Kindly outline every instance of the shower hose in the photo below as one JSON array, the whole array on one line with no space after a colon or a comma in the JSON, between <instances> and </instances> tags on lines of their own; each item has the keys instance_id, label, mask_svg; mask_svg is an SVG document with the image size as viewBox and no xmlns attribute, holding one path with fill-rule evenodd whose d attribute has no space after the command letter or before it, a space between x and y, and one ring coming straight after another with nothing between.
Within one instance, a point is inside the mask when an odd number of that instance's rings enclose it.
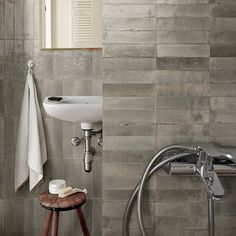
<instances>
[{"instance_id":1,"label":"shower hose","mask_svg":"<svg viewBox=\"0 0 236 236\"><path fill-rule=\"evenodd\" d=\"M147 181L154 173L162 168L167 164L172 161L178 160L178 159L189 156L193 154L197 154L197 152L198 148L178 145L172 145L164 148L159 151L152 159L147 166L145 170L141 179L135 188L129 200L125 209L123 220L123 236L129 236L129 223L132 209L135 199L137 199L138 217L139 225L142 236L147 236L146 230L145 230L143 221L142 212L142 198L143 194L144 186Z\"/></svg>"}]
</instances>

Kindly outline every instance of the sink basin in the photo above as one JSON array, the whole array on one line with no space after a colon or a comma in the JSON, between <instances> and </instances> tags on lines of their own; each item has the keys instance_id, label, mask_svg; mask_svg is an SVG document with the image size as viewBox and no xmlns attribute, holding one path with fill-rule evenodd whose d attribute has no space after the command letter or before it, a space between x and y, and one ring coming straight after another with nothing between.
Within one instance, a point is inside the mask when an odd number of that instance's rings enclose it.
<instances>
[{"instance_id":1,"label":"sink basin","mask_svg":"<svg viewBox=\"0 0 236 236\"><path fill-rule=\"evenodd\" d=\"M94 123L101 122L102 120L102 96L58 96L56 97L46 97L43 103L45 110L49 116L62 120L66 121L77 122L81 122L81 129L92 129Z\"/></svg>"}]
</instances>

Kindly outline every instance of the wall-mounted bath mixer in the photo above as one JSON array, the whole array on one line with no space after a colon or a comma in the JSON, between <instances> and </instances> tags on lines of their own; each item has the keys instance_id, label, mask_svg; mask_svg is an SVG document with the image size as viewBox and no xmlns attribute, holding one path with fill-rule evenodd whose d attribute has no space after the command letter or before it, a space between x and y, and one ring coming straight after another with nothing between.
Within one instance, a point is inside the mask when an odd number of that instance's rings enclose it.
<instances>
[{"instance_id":1,"label":"wall-mounted bath mixer","mask_svg":"<svg viewBox=\"0 0 236 236\"><path fill-rule=\"evenodd\" d=\"M92 137L93 136L99 135L97 142L100 147L102 147L103 139L102 133L102 129L97 131L95 131L91 129L88 129L84 130L83 128L84 136L81 138L77 137L73 137L71 141L72 145L77 146L78 146L83 142L85 143L84 154L84 160L83 158L84 166L84 170L87 172L91 172L92 168L93 156L94 156L96 152L94 148L91 143Z\"/></svg>"},{"instance_id":2,"label":"wall-mounted bath mixer","mask_svg":"<svg viewBox=\"0 0 236 236\"><path fill-rule=\"evenodd\" d=\"M142 198L144 190L144 186L148 179L157 171L162 168L168 171L172 175L199 175L204 184L207 193L208 205L208 220L209 236L215 236L214 211L214 200L220 200L224 195L224 189L216 173L214 165L214 160L226 160L233 164L235 171L236 157L236 152L228 149L217 148L213 145L209 143L200 143L202 144L186 145L171 145L160 150L152 159L147 166L140 181L135 188L128 202L124 213L123 224L123 236L129 236L129 222L134 201L137 197L138 218L141 234L143 236L147 235L144 227L142 209ZM178 163L177 161L184 159L191 159L194 158L194 163ZM232 172L232 168L228 169ZM227 171L226 167L225 171Z\"/></svg>"}]
</instances>

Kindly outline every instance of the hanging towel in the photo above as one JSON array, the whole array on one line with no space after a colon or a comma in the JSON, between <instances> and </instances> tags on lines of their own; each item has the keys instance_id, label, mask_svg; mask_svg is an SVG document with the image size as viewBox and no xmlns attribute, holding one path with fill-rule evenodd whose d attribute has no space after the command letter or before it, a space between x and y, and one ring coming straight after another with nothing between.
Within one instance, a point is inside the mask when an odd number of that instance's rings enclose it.
<instances>
[{"instance_id":1,"label":"hanging towel","mask_svg":"<svg viewBox=\"0 0 236 236\"><path fill-rule=\"evenodd\" d=\"M28 73L26 81L23 99L19 124L18 133L17 143L15 157L15 191L29 178L29 187L30 191L36 186L43 177L43 166L47 159L47 154L46 147L44 130L41 113L38 101L36 87L33 78L33 73L32 69L34 62L29 60L28 65Z\"/></svg>"}]
</instances>

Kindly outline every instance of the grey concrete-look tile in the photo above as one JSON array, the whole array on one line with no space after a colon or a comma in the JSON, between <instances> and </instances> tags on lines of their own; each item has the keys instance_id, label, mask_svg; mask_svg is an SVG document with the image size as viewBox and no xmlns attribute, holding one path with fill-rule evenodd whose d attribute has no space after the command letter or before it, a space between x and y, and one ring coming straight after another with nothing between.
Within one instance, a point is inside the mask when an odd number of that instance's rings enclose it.
<instances>
[{"instance_id":1,"label":"grey concrete-look tile","mask_svg":"<svg viewBox=\"0 0 236 236\"><path fill-rule=\"evenodd\" d=\"M10 0L5 0L5 39L14 39L14 2Z\"/></svg>"},{"instance_id":2,"label":"grey concrete-look tile","mask_svg":"<svg viewBox=\"0 0 236 236\"><path fill-rule=\"evenodd\" d=\"M132 4L128 5L122 4L115 4L113 5L104 5L103 10L103 16L106 17L115 17L120 18L129 16L130 17L143 17L141 18L148 17L155 17L156 6L154 4L152 5L144 4L146 5Z\"/></svg>"},{"instance_id":3,"label":"grey concrete-look tile","mask_svg":"<svg viewBox=\"0 0 236 236\"><path fill-rule=\"evenodd\" d=\"M209 33L210 32L204 31L157 31L157 43L168 44L179 44L183 43L187 44L196 43L208 43Z\"/></svg>"},{"instance_id":4,"label":"grey concrete-look tile","mask_svg":"<svg viewBox=\"0 0 236 236\"><path fill-rule=\"evenodd\" d=\"M139 162L140 163L103 163L103 169L106 170L103 174L103 189L106 190L130 190L134 189L134 188L140 179L143 172L147 163L143 163ZM156 189L156 182L155 177L151 178L146 186L147 189ZM129 173L129 175L126 174Z\"/></svg>"},{"instance_id":5,"label":"grey concrete-look tile","mask_svg":"<svg viewBox=\"0 0 236 236\"><path fill-rule=\"evenodd\" d=\"M4 235L8 236L13 235L24 235L24 221L25 217L24 212L24 199L6 199L5 202L5 231Z\"/></svg>"},{"instance_id":6,"label":"grey concrete-look tile","mask_svg":"<svg viewBox=\"0 0 236 236\"><path fill-rule=\"evenodd\" d=\"M3 159L4 159L4 119L2 118L0 118L0 160Z\"/></svg>"},{"instance_id":7,"label":"grey concrete-look tile","mask_svg":"<svg viewBox=\"0 0 236 236\"><path fill-rule=\"evenodd\" d=\"M19 0L14 2L14 38L18 40L19 39L24 39L24 2L23 0Z\"/></svg>"},{"instance_id":8,"label":"grey concrete-look tile","mask_svg":"<svg viewBox=\"0 0 236 236\"><path fill-rule=\"evenodd\" d=\"M196 18L198 17L192 18L168 18L165 17L161 18L157 18L156 24L156 28L157 30L170 31L176 31L176 33L179 31L189 31L189 32L209 30L210 28L209 18L208 17L204 18Z\"/></svg>"},{"instance_id":9,"label":"grey concrete-look tile","mask_svg":"<svg viewBox=\"0 0 236 236\"><path fill-rule=\"evenodd\" d=\"M230 17L235 18L236 16L236 5L234 4L226 4L222 5L218 4L212 4L210 8L210 13L212 17L217 17L232 18Z\"/></svg>"},{"instance_id":10,"label":"grey concrete-look tile","mask_svg":"<svg viewBox=\"0 0 236 236\"><path fill-rule=\"evenodd\" d=\"M235 83L236 79L236 70L232 70L228 71L226 70L222 70L224 71L210 71L210 82L213 83L221 83L226 84L231 83Z\"/></svg>"},{"instance_id":11,"label":"grey concrete-look tile","mask_svg":"<svg viewBox=\"0 0 236 236\"><path fill-rule=\"evenodd\" d=\"M5 37L4 33L5 31L4 19L5 13L4 15L5 11L4 4L3 2L0 2L0 39L4 39Z\"/></svg>"},{"instance_id":12,"label":"grey concrete-look tile","mask_svg":"<svg viewBox=\"0 0 236 236\"><path fill-rule=\"evenodd\" d=\"M208 70L209 68L209 58L193 57L183 58L177 57L173 58L169 57L164 57L160 58L157 58L157 69L166 70Z\"/></svg>"},{"instance_id":13,"label":"grey concrete-look tile","mask_svg":"<svg viewBox=\"0 0 236 236\"><path fill-rule=\"evenodd\" d=\"M178 109L200 110L209 110L210 106L210 98L208 97L200 97L202 96L196 97L197 96L193 97L188 96L186 100L186 97L184 96L176 96L174 97L157 97L157 109L169 109L173 110Z\"/></svg>"},{"instance_id":14,"label":"grey concrete-look tile","mask_svg":"<svg viewBox=\"0 0 236 236\"><path fill-rule=\"evenodd\" d=\"M5 219L4 214L4 200L2 199L0 199L0 234L3 235L4 235L4 217Z\"/></svg>"},{"instance_id":15,"label":"grey concrete-look tile","mask_svg":"<svg viewBox=\"0 0 236 236\"><path fill-rule=\"evenodd\" d=\"M80 80L78 79L82 76L87 76L91 74L93 69L92 64L93 55L91 51L86 51L81 50L77 51L59 51L54 53L53 58L53 67L54 79L58 80L62 79L66 80L67 79L75 79Z\"/></svg>"},{"instance_id":16,"label":"grey concrete-look tile","mask_svg":"<svg viewBox=\"0 0 236 236\"><path fill-rule=\"evenodd\" d=\"M208 17L209 15L208 9L208 4L178 4L158 4L156 10L157 8L156 16L159 17Z\"/></svg>"},{"instance_id":17,"label":"grey concrete-look tile","mask_svg":"<svg viewBox=\"0 0 236 236\"><path fill-rule=\"evenodd\" d=\"M24 38L27 39L33 39L34 37L34 1L30 0L24 0Z\"/></svg>"},{"instance_id":18,"label":"grey concrete-look tile","mask_svg":"<svg viewBox=\"0 0 236 236\"><path fill-rule=\"evenodd\" d=\"M104 31L115 31L113 30L121 31L125 30L129 31L140 30L155 30L156 28L156 18L144 18L138 17L134 18L124 17L126 18L109 17L105 17L103 18L104 24Z\"/></svg>"},{"instance_id":19,"label":"grey concrete-look tile","mask_svg":"<svg viewBox=\"0 0 236 236\"><path fill-rule=\"evenodd\" d=\"M62 158L63 153L62 140L63 136L62 123L61 121L54 119L44 119L45 131L45 135L47 146L48 159L55 158Z\"/></svg>"},{"instance_id":20,"label":"grey concrete-look tile","mask_svg":"<svg viewBox=\"0 0 236 236\"><path fill-rule=\"evenodd\" d=\"M155 88L154 84L104 84L103 87L103 96L106 97L151 97L155 95Z\"/></svg>"}]
</instances>

